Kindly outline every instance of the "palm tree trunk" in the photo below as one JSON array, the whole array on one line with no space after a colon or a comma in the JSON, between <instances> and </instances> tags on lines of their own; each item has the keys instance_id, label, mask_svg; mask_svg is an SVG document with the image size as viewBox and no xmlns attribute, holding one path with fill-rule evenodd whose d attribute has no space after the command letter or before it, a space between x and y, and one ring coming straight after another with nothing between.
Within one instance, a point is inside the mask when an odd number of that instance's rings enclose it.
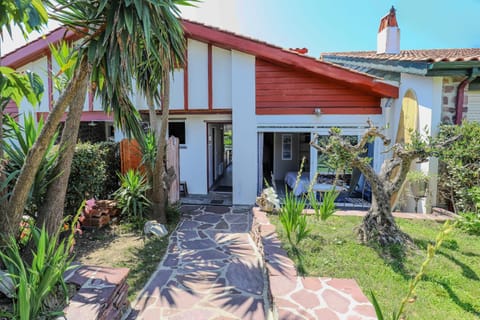
<instances>
[{"instance_id":1,"label":"palm tree trunk","mask_svg":"<svg viewBox=\"0 0 480 320\"><path fill-rule=\"evenodd\" d=\"M157 123L155 108L154 102L150 95L147 94L147 103L149 111L149 116L150 130L152 131L156 142L159 137L159 129ZM146 161L144 165L147 177L147 180L151 187L146 194L148 199L153 199L154 190L153 187L153 179L154 167L155 163L150 161Z\"/></svg>"},{"instance_id":2,"label":"palm tree trunk","mask_svg":"<svg viewBox=\"0 0 480 320\"><path fill-rule=\"evenodd\" d=\"M52 174L58 177L54 182L50 184L47 190L46 198L42 205L39 209L37 222L37 226L41 227L45 224L47 232L51 234L55 233L61 224L63 219L65 198L76 144L86 95L89 77L85 77L82 81L80 86L76 92L72 102L70 105L68 115L62 133L59 149L59 156L55 167Z\"/></svg>"},{"instance_id":3,"label":"palm tree trunk","mask_svg":"<svg viewBox=\"0 0 480 320\"><path fill-rule=\"evenodd\" d=\"M5 211L0 212L0 233L8 237L16 235L30 190L42 159L45 154L48 145L56 130L67 107L73 99L77 91L80 89L83 82L88 77L88 64L86 59L82 59L75 73L65 91L59 98L53 109L50 113L44 126L37 140L27 154L25 161L14 187Z\"/></svg>"},{"instance_id":4,"label":"palm tree trunk","mask_svg":"<svg viewBox=\"0 0 480 320\"><path fill-rule=\"evenodd\" d=\"M153 132L155 134L155 138L158 138L159 134L158 122L156 118L156 114L154 102L152 98L153 97L147 96L147 103L149 110L149 116L150 128Z\"/></svg>"},{"instance_id":5,"label":"palm tree trunk","mask_svg":"<svg viewBox=\"0 0 480 320\"><path fill-rule=\"evenodd\" d=\"M157 152L152 180L152 217L162 223L166 223L166 206L168 198L167 191L168 193L166 180L167 178L165 166L166 166L166 140L169 111L169 99L170 83L169 70L168 66L164 66L164 70L162 74L161 101L162 112L160 133L157 139Z\"/></svg>"},{"instance_id":6,"label":"palm tree trunk","mask_svg":"<svg viewBox=\"0 0 480 320\"><path fill-rule=\"evenodd\" d=\"M3 147L3 109L1 113L0 111L0 185L3 185L6 178L4 172L4 167L5 163ZM7 200L3 198L6 192L6 188L2 190L0 190L0 212L6 212L6 210ZM0 213L0 223L3 223L2 218L3 214ZM0 244L1 246L2 239L0 239Z\"/></svg>"}]
</instances>

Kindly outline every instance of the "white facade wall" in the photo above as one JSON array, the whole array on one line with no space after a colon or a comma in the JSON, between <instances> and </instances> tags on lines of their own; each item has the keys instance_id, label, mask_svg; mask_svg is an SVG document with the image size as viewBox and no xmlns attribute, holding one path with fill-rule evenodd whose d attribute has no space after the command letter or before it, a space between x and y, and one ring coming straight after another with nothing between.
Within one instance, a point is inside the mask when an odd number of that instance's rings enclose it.
<instances>
[{"instance_id":1,"label":"white facade wall","mask_svg":"<svg viewBox=\"0 0 480 320\"><path fill-rule=\"evenodd\" d=\"M257 152L258 154L256 121L255 108L255 57L247 54L236 51L232 51L232 113L233 135L233 203L250 205L254 203L257 192L257 171L258 165Z\"/></svg>"},{"instance_id":2,"label":"white facade wall","mask_svg":"<svg viewBox=\"0 0 480 320\"><path fill-rule=\"evenodd\" d=\"M416 96L419 109L418 128L422 134L435 135L438 131L441 122L442 90L442 78L438 77L426 77L402 73L401 76L399 91L399 98L394 101L392 108L386 121L389 126L389 136L395 141L399 123L400 114L402 106L402 100L408 90L412 90ZM438 160L433 158L428 162L417 165L417 169L431 175L433 178L430 183L430 196L426 199L420 200L419 205L419 212L426 212L428 205L436 205L437 199L436 179L435 178L438 172ZM407 204L407 210L414 211L414 203L411 198Z\"/></svg>"},{"instance_id":3,"label":"white facade wall","mask_svg":"<svg viewBox=\"0 0 480 320\"><path fill-rule=\"evenodd\" d=\"M230 109L232 106L232 59L230 51L216 47L212 47L212 80L213 108L218 109Z\"/></svg>"},{"instance_id":4,"label":"white facade wall","mask_svg":"<svg viewBox=\"0 0 480 320\"><path fill-rule=\"evenodd\" d=\"M171 81L170 86L170 110L184 110L184 73L183 69L177 69L171 74L170 81Z\"/></svg>"},{"instance_id":5,"label":"white facade wall","mask_svg":"<svg viewBox=\"0 0 480 320\"><path fill-rule=\"evenodd\" d=\"M208 194L207 167L207 121L231 121L231 117L228 115L212 115L207 117L203 115L192 115L187 117L175 116L170 117L171 120L181 119L185 119L186 141L185 145L180 147L180 181L187 181L188 192L192 194Z\"/></svg>"},{"instance_id":6,"label":"white facade wall","mask_svg":"<svg viewBox=\"0 0 480 320\"><path fill-rule=\"evenodd\" d=\"M29 63L17 69L18 72L30 71L36 73L42 80L44 88L44 92L39 105L32 106L26 99L23 99L19 107L19 113L24 114L40 112L49 112L48 82L47 63L47 57L45 56L37 60ZM20 119L21 123L23 123L23 119Z\"/></svg>"},{"instance_id":7,"label":"white facade wall","mask_svg":"<svg viewBox=\"0 0 480 320\"><path fill-rule=\"evenodd\" d=\"M208 45L199 41L188 39L188 93L189 109L208 109Z\"/></svg>"}]
</instances>

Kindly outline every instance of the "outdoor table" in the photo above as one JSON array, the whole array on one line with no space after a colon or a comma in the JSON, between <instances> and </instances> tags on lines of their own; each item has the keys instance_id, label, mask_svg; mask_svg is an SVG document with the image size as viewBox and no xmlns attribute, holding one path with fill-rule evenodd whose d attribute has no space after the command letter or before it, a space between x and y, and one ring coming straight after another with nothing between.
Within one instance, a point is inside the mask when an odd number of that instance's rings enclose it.
<instances>
[{"instance_id":1,"label":"outdoor table","mask_svg":"<svg viewBox=\"0 0 480 320\"><path fill-rule=\"evenodd\" d=\"M335 185L326 183L317 183L312 186L312 190L315 192L318 192L319 196L319 200L321 201L323 197L322 198L323 193L330 191L333 187L336 191L342 191L346 189L342 186Z\"/></svg>"}]
</instances>

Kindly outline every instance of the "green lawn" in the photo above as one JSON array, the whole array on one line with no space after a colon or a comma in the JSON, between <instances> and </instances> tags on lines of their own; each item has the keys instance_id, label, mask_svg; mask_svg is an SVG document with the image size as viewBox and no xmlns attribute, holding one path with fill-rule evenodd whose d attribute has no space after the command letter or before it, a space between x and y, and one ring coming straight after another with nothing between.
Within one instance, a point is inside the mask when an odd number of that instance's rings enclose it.
<instances>
[{"instance_id":1,"label":"green lawn","mask_svg":"<svg viewBox=\"0 0 480 320\"><path fill-rule=\"evenodd\" d=\"M407 293L410 280L417 272L425 258L427 242L434 240L442 225L435 222L427 221L396 219L401 228L413 238L418 249L411 249L404 253L400 249L390 248L395 258L382 258L384 255L374 248L359 244L356 240L353 229L360 224L362 218L333 216L325 222L317 221L312 217L307 218L312 230L312 235L301 244L305 271L308 276L318 276L344 278L355 278L365 294L373 290L386 315L397 309L402 299ZM407 305L406 310L407 319L480 319L480 237L470 236L456 229L447 239L428 268L425 276L416 289L416 302ZM286 237L276 215L269 215L271 222L276 225L281 239L290 256L298 263L287 244Z\"/></svg>"}]
</instances>

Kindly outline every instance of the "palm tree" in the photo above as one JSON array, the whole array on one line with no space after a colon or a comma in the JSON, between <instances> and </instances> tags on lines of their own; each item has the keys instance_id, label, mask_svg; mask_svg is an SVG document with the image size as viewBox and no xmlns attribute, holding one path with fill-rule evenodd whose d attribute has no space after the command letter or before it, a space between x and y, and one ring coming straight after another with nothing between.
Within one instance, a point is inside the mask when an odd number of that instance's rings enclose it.
<instances>
[{"instance_id":1,"label":"palm tree","mask_svg":"<svg viewBox=\"0 0 480 320\"><path fill-rule=\"evenodd\" d=\"M166 207L169 187L173 178L167 174L166 165L166 139L169 111L170 74L173 70L175 66L183 66L185 57L184 52L185 41L182 41L180 46L176 50L161 43L158 44L159 52L162 62L158 64L155 60L153 63L146 62L138 70L136 81L137 86L146 98L149 111L150 128L155 138L156 146L155 158L146 163L147 171L151 185L151 188L149 196L152 204L152 218L156 219L162 223L166 223ZM155 102L161 106L161 119L159 124L156 114ZM183 39L182 30L177 28L178 39ZM141 141L146 137L142 133L137 139ZM152 86L155 83L159 85Z\"/></svg>"},{"instance_id":2,"label":"palm tree","mask_svg":"<svg viewBox=\"0 0 480 320\"><path fill-rule=\"evenodd\" d=\"M145 91L155 92L164 78L168 78L168 71L178 60L183 61L185 45L182 26L178 18L179 12L177 5L190 4L185 0L154 0L118 1L104 0L90 1L58 0L46 2L52 13L51 18L84 35L78 47L79 62L77 64L77 74L85 74L97 88L97 95L101 98L104 111L113 113L115 123L126 131L128 135L138 136L140 130L138 113L131 101L129 95L133 90L133 79L139 78L141 67L146 67L152 70L161 70L162 77L152 77L149 82L144 83ZM62 174L55 184L50 185L45 202L39 213L39 223L46 222L48 231L53 232L61 222L65 196L83 105L83 100L86 94L87 82L74 76L69 83L78 83L78 87L69 103L70 109L62 135L59 160L54 174ZM168 105L169 101L161 101Z\"/></svg>"},{"instance_id":3,"label":"palm tree","mask_svg":"<svg viewBox=\"0 0 480 320\"><path fill-rule=\"evenodd\" d=\"M30 164L29 167L34 172L31 176L30 181L21 180L17 179L15 183L9 179L4 173L3 167L4 163L4 155L3 148L0 147L0 235L0 244L11 235L15 234L21 219L21 214L11 217L12 200L16 201L19 197L19 193L24 195L19 198L24 199L24 206L32 185L37 170L43 158L44 152L36 162ZM5 30L11 38L12 25L18 27L25 38L34 30L40 31L46 23L48 19L47 13L40 0L25 1L21 2L10 0L0 1L0 36L3 40ZM39 77L31 73L20 74L9 68L0 66L0 146L3 144L3 113L6 106L10 100L14 100L18 106L24 96L32 104L38 103L43 92L43 86ZM7 184L13 184L15 186L11 192L7 193ZM18 188L22 183L24 186ZM1 46L0 48L0 58L1 56Z\"/></svg>"}]
</instances>

